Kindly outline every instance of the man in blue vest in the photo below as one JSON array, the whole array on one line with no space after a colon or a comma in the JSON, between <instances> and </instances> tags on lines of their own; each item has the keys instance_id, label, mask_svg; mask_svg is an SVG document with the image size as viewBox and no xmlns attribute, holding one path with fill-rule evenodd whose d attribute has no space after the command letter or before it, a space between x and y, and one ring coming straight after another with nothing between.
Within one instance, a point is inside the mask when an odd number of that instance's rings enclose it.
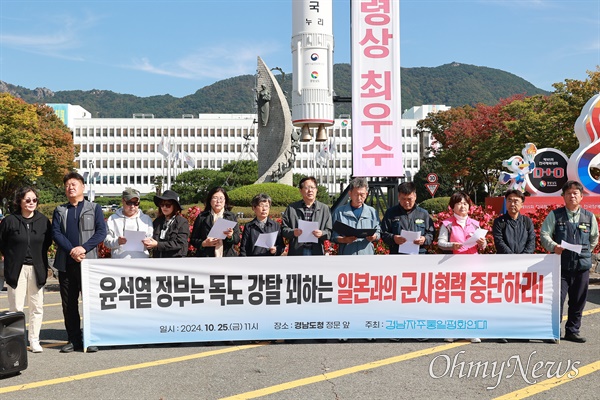
<instances>
[{"instance_id":1,"label":"man in blue vest","mask_svg":"<svg viewBox=\"0 0 600 400\"><path fill-rule=\"evenodd\" d=\"M68 202L59 206L54 210L52 224L53 238L57 246L57 251L54 266L59 272L59 282L65 327L68 335L69 342L61 348L61 352L66 353L83 350L83 342L78 302L82 286L81 277L81 260L97 258L97 246L106 238L107 230L101 206L83 199L85 186L83 177L75 172L69 172L63 179ZM97 346L88 346L87 352L98 352Z\"/></svg>"},{"instance_id":2,"label":"man in blue vest","mask_svg":"<svg viewBox=\"0 0 600 400\"><path fill-rule=\"evenodd\" d=\"M567 181L562 189L565 206L550 212L544 221L541 230L541 242L545 249L561 256L561 317L563 313L564 303L568 293L569 298L568 307L568 317L565 326L565 334L563 339L579 343L583 343L587 340L580 335L580 330L582 315L586 302L589 279L589 271L592 265L591 254L598 242L598 226L595 215L579 206L583 196L583 187L578 181ZM582 246L581 252L577 253L566 249L561 246L562 241L568 243Z\"/></svg>"}]
</instances>

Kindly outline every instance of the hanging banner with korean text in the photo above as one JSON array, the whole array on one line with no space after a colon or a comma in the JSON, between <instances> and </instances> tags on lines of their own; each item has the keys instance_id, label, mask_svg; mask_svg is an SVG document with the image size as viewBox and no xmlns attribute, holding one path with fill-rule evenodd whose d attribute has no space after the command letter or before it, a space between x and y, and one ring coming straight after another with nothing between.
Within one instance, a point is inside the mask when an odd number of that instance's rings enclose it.
<instances>
[{"instance_id":1,"label":"hanging banner with korean text","mask_svg":"<svg viewBox=\"0 0 600 400\"><path fill-rule=\"evenodd\" d=\"M400 177L404 175L402 147L400 61L400 18L399 1L391 0L352 0L352 110L353 130L352 134L353 152L353 176L370 177Z\"/></svg>"},{"instance_id":2,"label":"hanging banner with korean text","mask_svg":"<svg viewBox=\"0 0 600 400\"><path fill-rule=\"evenodd\" d=\"M559 339L560 256L553 255L388 255L384 256L312 256L308 264L306 257L191 258L167 259L110 259L84 260L82 265L84 346L249 340L353 338L506 338Z\"/></svg>"}]
</instances>

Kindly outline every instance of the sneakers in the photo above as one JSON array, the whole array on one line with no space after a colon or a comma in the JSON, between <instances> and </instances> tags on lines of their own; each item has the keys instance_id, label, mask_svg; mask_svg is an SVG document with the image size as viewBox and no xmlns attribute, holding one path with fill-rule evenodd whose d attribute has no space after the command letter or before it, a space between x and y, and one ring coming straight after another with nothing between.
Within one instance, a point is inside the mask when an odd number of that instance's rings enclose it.
<instances>
[{"instance_id":1,"label":"sneakers","mask_svg":"<svg viewBox=\"0 0 600 400\"><path fill-rule=\"evenodd\" d=\"M471 343L481 343L481 339L479 338L472 338L471 341Z\"/></svg>"},{"instance_id":2,"label":"sneakers","mask_svg":"<svg viewBox=\"0 0 600 400\"><path fill-rule=\"evenodd\" d=\"M30 344L30 348L33 353L39 353L43 352L43 349L39 342L40 341L31 341Z\"/></svg>"},{"instance_id":3,"label":"sneakers","mask_svg":"<svg viewBox=\"0 0 600 400\"><path fill-rule=\"evenodd\" d=\"M585 343L587 339L579 335L579 333L573 333L567 332L569 333L566 333L563 339L565 340L574 342L579 343Z\"/></svg>"},{"instance_id":4,"label":"sneakers","mask_svg":"<svg viewBox=\"0 0 600 400\"><path fill-rule=\"evenodd\" d=\"M83 349L83 345L81 344L76 344L69 342L61 348L60 352L63 353L69 353L75 351L82 351Z\"/></svg>"}]
</instances>

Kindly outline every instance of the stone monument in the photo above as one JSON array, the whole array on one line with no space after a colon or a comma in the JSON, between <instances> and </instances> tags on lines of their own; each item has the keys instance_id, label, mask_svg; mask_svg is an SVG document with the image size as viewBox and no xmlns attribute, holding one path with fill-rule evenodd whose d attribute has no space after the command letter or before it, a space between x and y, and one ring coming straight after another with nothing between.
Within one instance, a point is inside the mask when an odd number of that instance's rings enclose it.
<instances>
[{"instance_id":1,"label":"stone monument","mask_svg":"<svg viewBox=\"0 0 600 400\"><path fill-rule=\"evenodd\" d=\"M259 178L255 183L276 182L293 185L293 168L299 146L297 139L293 140L292 135L294 131L292 126L290 109L282 89L272 73L262 59L258 56L257 77L257 100L258 144L257 148L258 154L258 172ZM267 92L269 100L265 101Z\"/></svg>"}]
</instances>

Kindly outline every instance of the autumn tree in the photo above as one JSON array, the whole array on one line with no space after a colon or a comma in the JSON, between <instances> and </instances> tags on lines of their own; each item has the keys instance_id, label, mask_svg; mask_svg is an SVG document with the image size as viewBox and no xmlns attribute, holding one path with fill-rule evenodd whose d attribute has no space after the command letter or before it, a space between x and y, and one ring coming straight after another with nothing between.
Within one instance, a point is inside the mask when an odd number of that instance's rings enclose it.
<instances>
[{"instance_id":1,"label":"autumn tree","mask_svg":"<svg viewBox=\"0 0 600 400\"><path fill-rule=\"evenodd\" d=\"M524 96L516 96L509 99L502 100L494 106L482 105L460 107L429 115L425 120L419 121L418 127L422 134L428 131L432 134L434 141L430 150L436 161L440 164L441 172L449 174L454 180L458 181L457 186L471 194L476 193L479 187L484 186L489 192L496 184L502 162L513 151L510 147L513 135L505 123L513 118L503 110L504 106Z\"/></svg>"},{"instance_id":2,"label":"autumn tree","mask_svg":"<svg viewBox=\"0 0 600 400\"><path fill-rule=\"evenodd\" d=\"M0 195L4 197L11 197L15 189L24 184L34 184L40 176L44 175L55 184L62 184L62 176L74 167L74 147L71 132L56 116L50 107L45 106L31 105L4 92L0 97Z\"/></svg>"}]
</instances>

